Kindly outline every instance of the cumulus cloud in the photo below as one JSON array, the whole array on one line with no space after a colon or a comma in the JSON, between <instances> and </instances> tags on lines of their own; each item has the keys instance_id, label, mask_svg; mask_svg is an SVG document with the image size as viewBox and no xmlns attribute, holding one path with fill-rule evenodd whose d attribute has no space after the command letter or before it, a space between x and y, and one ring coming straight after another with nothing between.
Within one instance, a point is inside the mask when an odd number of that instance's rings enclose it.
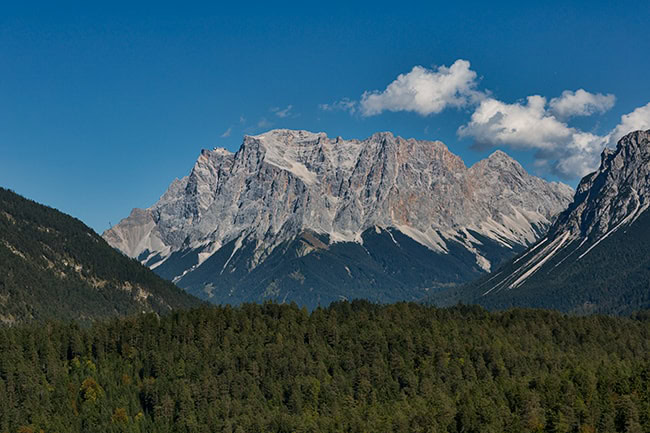
<instances>
[{"instance_id":1,"label":"cumulus cloud","mask_svg":"<svg viewBox=\"0 0 650 433\"><path fill-rule=\"evenodd\" d=\"M539 169L556 174L566 179L572 179L584 175L597 168L603 148L607 146L613 147L623 135L638 129L650 129L650 103L622 116L619 124L606 134L600 135L573 127L568 122L574 117L606 113L615 105L616 98L613 94L593 93L581 88L577 90L566 90L560 95L549 100L539 95L533 95L514 103L507 103L494 98L488 90L479 89L477 74L466 60L458 59L450 67L442 66L430 69L420 66L413 67L411 71L401 74L384 89L364 92L359 100L344 98L333 103L318 105L322 111L342 111L367 117L381 114L386 111L402 111L413 112L426 116L439 113L447 108L473 108L469 122L457 129L458 136L473 138L476 147L490 147L497 146L534 151L535 164Z\"/></svg>"},{"instance_id":2,"label":"cumulus cloud","mask_svg":"<svg viewBox=\"0 0 650 433\"><path fill-rule=\"evenodd\" d=\"M623 115L619 124L608 134L607 138L608 146L614 147L620 138L630 132L638 130L646 130L650 129L650 102L644 106L639 107L630 113Z\"/></svg>"},{"instance_id":3,"label":"cumulus cloud","mask_svg":"<svg viewBox=\"0 0 650 433\"><path fill-rule=\"evenodd\" d=\"M527 101L510 104L491 98L483 100L472 115L469 123L459 128L457 133L462 137L473 137L477 146L502 146L517 149L529 149L536 150L536 166L551 171L565 178L571 178L582 176L592 170L604 145L604 138L591 134L582 132L557 119L547 107L546 99L538 95L528 96Z\"/></svg>"},{"instance_id":4,"label":"cumulus cloud","mask_svg":"<svg viewBox=\"0 0 650 433\"><path fill-rule=\"evenodd\" d=\"M448 107L459 108L475 104L479 102L486 97L487 93L476 89L478 83L476 72L470 69L470 61L458 59L449 67L443 65L434 69L430 69L420 66L414 66L410 72L401 74L383 90L368 91L364 92L359 101L345 98L332 103L320 104L319 108L324 111L345 111L351 114L359 113L366 117L380 114L385 111L404 111L415 112L424 116L439 113Z\"/></svg>"},{"instance_id":5,"label":"cumulus cloud","mask_svg":"<svg viewBox=\"0 0 650 433\"><path fill-rule=\"evenodd\" d=\"M348 98L344 98L340 100L329 104L319 104L319 108L324 111L346 111L350 113L350 114L354 114L357 110L358 102L352 100Z\"/></svg>"},{"instance_id":6,"label":"cumulus cloud","mask_svg":"<svg viewBox=\"0 0 650 433\"><path fill-rule=\"evenodd\" d=\"M410 72L400 75L382 91L364 92L359 103L361 114L365 116L371 116L379 114L385 111L412 111L424 116L438 113L448 107L463 107L483 99L485 94L476 90L477 82L477 74L470 69L470 62L459 58L449 67L441 66L434 70L428 69L421 66L415 66Z\"/></svg>"},{"instance_id":7,"label":"cumulus cloud","mask_svg":"<svg viewBox=\"0 0 650 433\"><path fill-rule=\"evenodd\" d=\"M546 149L554 147L558 141L567 139L571 134L571 129L548 113L546 109L546 99L538 95L528 97L525 103L508 104L492 98L488 98L482 101L472 115L469 123L459 128L458 132L461 137L472 136L478 145L502 145L517 148L539 148Z\"/></svg>"},{"instance_id":8,"label":"cumulus cloud","mask_svg":"<svg viewBox=\"0 0 650 433\"><path fill-rule=\"evenodd\" d=\"M274 113L277 117L284 118L288 117L292 115L291 111L293 107L292 105L288 105L286 108L282 109L278 107L272 107L270 111Z\"/></svg>"},{"instance_id":9,"label":"cumulus cloud","mask_svg":"<svg viewBox=\"0 0 650 433\"><path fill-rule=\"evenodd\" d=\"M605 138L591 133L576 131L571 136L571 140L565 144L561 143L547 155L542 152L538 155L538 160L546 164L551 166L551 171L566 179L581 177L593 171L597 168L600 159L600 155L604 148L606 142Z\"/></svg>"},{"instance_id":10,"label":"cumulus cloud","mask_svg":"<svg viewBox=\"0 0 650 433\"><path fill-rule=\"evenodd\" d=\"M596 113L603 113L611 109L614 105L616 99L613 94L595 94L588 92L583 89L579 89L574 92L569 90L565 90L560 97L552 98L549 104L551 112L559 118L567 118L573 116L589 116Z\"/></svg>"},{"instance_id":11,"label":"cumulus cloud","mask_svg":"<svg viewBox=\"0 0 650 433\"><path fill-rule=\"evenodd\" d=\"M650 104L639 108L621 117L621 122L609 133L603 136L582 131L557 118L554 108L541 95L528 96L527 101L510 104L491 98L484 99L473 113L469 122L458 129L458 136L463 137L472 137L478 146L501 146L516 149L529 149L535 151L536 167L550 171L566 179L580 177L594 170L599 162L600 154L605 146L613 146L623 135L638 129L650 128Z\"/></svg>"}]
</instances>

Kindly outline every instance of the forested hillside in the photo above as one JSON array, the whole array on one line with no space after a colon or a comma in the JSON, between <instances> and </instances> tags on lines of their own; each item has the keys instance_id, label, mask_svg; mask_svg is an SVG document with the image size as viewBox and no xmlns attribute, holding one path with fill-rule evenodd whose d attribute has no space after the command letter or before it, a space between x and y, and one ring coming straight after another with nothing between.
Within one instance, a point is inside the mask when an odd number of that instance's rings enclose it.
<instances>
[{"instance_id":1,"label":"forested hillside","mask_svg":"<svg viewBox=\"0 0 650 433\"><path fill-rule=\"evenodd\" d=\"M153 314L101 322L83 330L77 324L53 323L0 329L0 432L409 432L650 432L650 315L616 318L602 316L572 317L549 311L521 310L490 313L476 306L439 309L413 304L379 306L360 301L336 304L310 313L295 306L270 304L206 308L159 317Z\"/></svg>"},{"instance_id":2,"label":"forested hillside","mask_svg":"<svg viewBox=\"0 0 650 433\"><path fill-rule=\"evenodd\" d=\"M650 214L642 214L634 224L607 237L586 255L578 260L581 252L575 253L579 241L575 241L573 247L561 251L547 262L520 287L509 289L507 277L521 264L522 255L499 268L495 272L463 286L455 287L434 294L428 299L432 303L440 306L453 305L459 302L481 305L491 310L515 307L546 308L580 314L598 313L602 314L625 315L650 307Z\"/></svg>"},{"instance_id":3,"label":"forested hillside","mask_svg":"<svg viewBox=\"0 0 650 433\"><path fill-rule=\"evenodd\" d=\"M55 318L88 321L101 317L153 311L160 313L168 312L173 308L186 308L200 305L200 301L159 277L143 266L113 249L95 232L80 221L57 210L24 198L7 189L0 188L0 325Z\"/></svg>"}]
</instances>

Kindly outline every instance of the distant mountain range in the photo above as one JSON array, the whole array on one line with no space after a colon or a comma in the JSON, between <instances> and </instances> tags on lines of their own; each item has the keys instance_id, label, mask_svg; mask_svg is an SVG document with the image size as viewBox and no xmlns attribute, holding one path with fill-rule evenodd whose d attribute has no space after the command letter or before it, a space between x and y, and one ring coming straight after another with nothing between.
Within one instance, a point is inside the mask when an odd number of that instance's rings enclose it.
<instances>
[{"instance_id":1,"label":"distant mountain range","mask_svg":"<svg viewBox=\"0 0 650 433\"><path fill-rule=\"evenodd\" d=\"M342 299L364 298L376 301L421 300L434 291L478 278L536 242L547 232L556 215L567 207L574 192L569 186L529 175L516 161L499 151L469 168L441 142L406 139L380 132L364 140L345 140L307 131L275 130L256 136L246 136L238 152L232 153L224 149L203 150L189 176L175 180L158 202L148 209L134 209L130 216L103 234L108 243L198 297L217 303L237 304L248 301L295 301L310 308Z\"/></svg>"},{"instance_id":2,"label":"distant mountain range","mask_svg":"<svg viewBox=\"0 0 650 433\"><path fill-rule=\"evenodd\" d=\"M202 303L163 278L171 280L189 293L216 303L293 302L312 308L342 299L365 298L373 301L428 300L439 305L477 303L494 310L514 306L550 308L579 313L597 312L623 314L650 307L650 177L650 130L632 132L621 139L615 150L605 149L598 170L582 179L575 193L566 185L548 182L530 175L502 151L468 168L440 142L407 140L382 132L362 141L335 139L304 131L277 130L245 139L237 154L221 149L202 152L190 175L173 183L157 204L146 210L137 209L101 237L76 219L0 187L0 323L9 324L52 318L88 321L101 317L197 306Z\"/></svg>"},{"instance_id":3,"label":"distant mountain range","mask_svg":"<svg viewBox=\"0 0 650 433\"><path fill-rule=\"evenodd\" d=\"M172 309L199 306L201 302L159 277L136 261L128 258L111 248L98 234L78 220L61 212L26 199L7 189L0 188L0 325L21 323L35 320L54 319L89 321L97 318L145 312L165 313Z\"/></svg>"},{"instance_id":4,"label":"distant mountain range","mask_svg":"<svg viewBox=\"0 0 650 433\"><path fill-rule=\"evenodd\" d=\"M615 150L607 149L603 152L598 170L584 177L577 188L573 202L557 219L543 239L519 256L491 274L468 286L448 290L432 297L434 302L442 305L459 302L478 303L490 308L506 308L512 306L542 307L582 313L588 312L623 313L650 308L650 213L646 212L650 206L650 130L630 133L620 140Z\"/></svg>"}]
</instances>

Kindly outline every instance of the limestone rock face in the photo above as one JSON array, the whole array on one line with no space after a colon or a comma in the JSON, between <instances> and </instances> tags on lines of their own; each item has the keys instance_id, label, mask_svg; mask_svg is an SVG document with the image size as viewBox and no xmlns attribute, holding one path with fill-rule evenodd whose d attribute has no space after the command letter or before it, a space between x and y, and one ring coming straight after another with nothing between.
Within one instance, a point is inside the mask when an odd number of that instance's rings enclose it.
<instances>
[{"instance_id":1,"label":"limestone rock face","mask_svg":"<svg viewBox=\"0 0 650 433\"><path fill-rule=\"evenodd\" d=\"M473 257L469 267L477 267L480 272L490 270L494 262L504 258L495 249L507 256L537 241L550 225L555 215L566 209L574 192L568 185L546 181L528 174L516 161L499 151L469 168L441 142L406 139L387 133L377 133L364 140L345 140L307 131L273 130L257 136L246 136L238 152L232 153L224 149L203 150L189 176L174 181L158 202L147 210L137 210L105 233L104 238L114 247L155 269L167 269L163 273L183 287L183 281L228 244L231 258L246 245L247 257L237 265L252 273L281 246L311 232L329 245L353 243L362 245L369 230L384 234L398 232L425 247L430 254L446 255L461 248ZM180 251L192 251L195 258L172 268L170 258L177 264ZM464 278L460 271L458 281Z\"/></svg>"}]
</instances>

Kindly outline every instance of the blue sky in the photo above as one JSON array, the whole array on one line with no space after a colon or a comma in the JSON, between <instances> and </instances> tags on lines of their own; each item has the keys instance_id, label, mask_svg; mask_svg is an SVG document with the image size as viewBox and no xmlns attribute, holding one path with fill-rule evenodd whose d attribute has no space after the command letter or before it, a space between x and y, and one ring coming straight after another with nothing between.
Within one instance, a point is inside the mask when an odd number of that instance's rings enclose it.
<instances>
[{"instance_id":1,"label":"blue sky","mask_svg":"<svg viewBox=\"0 0 650 433\"><path fill-rule=\"evenodd\" d=\"M174 178L188 174L201 149L222 146L236 151L244 135L281 127L319 131L346 138L364 138L377 131L388 130L405 137L442 140L469 165L499 148L518 159L529 171L552 180L563 179L573 186L605 145L610 145L625 127L650 127L650 29L650 1L612 2L447 2L407 3L357 2L353 4L322 2L317 7L306 2L215 5L146 3L40 4L4 5L0 24L0 185L76 216L100 232L129 214L132 207L147 207L154 203Z\"/></svg>"}]
</instances>

